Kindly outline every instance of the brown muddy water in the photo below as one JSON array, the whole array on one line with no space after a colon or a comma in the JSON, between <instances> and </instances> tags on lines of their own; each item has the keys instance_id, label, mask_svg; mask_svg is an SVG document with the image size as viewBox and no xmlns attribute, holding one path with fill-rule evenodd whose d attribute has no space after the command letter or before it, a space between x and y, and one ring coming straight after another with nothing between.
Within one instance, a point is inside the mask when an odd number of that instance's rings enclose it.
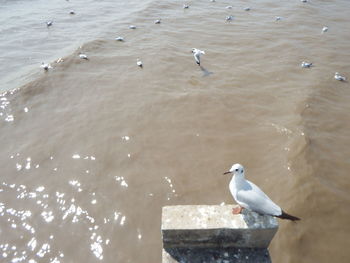
<instances>
[{"instance_id":1,"label":"brown muddy water","mask_svg":"<svg viewBox=\"0 0 350 263\"><path fill-rule=\"evenodd\" d=\"M161 242L160 227L161 207L165 205L234 203L228 189L229 178L221 175L235 162L245 165L247 178L257 184L286 211L303 219L297 223L280 221L280 229L270 245L270 251L273 262L349 262L350 206L349 180L350 162L350 84L333 79L335 71L350 78L350 2L345 0L323 1L310 0L306 4L299 1L189 1L190 9L182 9L183 2L166 0L161 2L151 1L132 10L121 21L111 15L104 31L78 47L70 54L64 54L65 36L52 40L53 26L47 41L57 42L55 50L42 44L43 56L38 56L22 67L6 57L11 66L3 67L3 76L17 74L17 80L30 79L24 86L12 87L10 79L3 78L1 101L0 254L0 262L161 262ZM45 73L38 66L52 56L63 57L63 63L52 63L53 68ZM194 47L205 51L201 68L195 64L191 51ZM91 13L101 5L115 7L113 1L89 1ZM100 16L94 16L97 31L109 12L101 11ZM300 68L301 61L313 61L313 68ZM78 59L79 52L87 53L89 60ZM117 34L125 37L125 42L114 41ZM143 60L144 68L137 67L136 58ZM233 21L225 22L226 15L234 15ZM19 50L12 55L18 57L27 50ZM157 18L163 19L160 25L153 24ZM4 39L2 52L9 49ZM138 26L134 31L127 27L131 24ZM322 33L323 26L329 26L328 32ZM32 66L30 75L22 73ZM250 11L242 10L248 6L252 7ZM32 43L35 48L41 43ZM283 18L275 22L276 16ZM69 22L61 21L68 27Z\"/></svg>"}]
</instances>

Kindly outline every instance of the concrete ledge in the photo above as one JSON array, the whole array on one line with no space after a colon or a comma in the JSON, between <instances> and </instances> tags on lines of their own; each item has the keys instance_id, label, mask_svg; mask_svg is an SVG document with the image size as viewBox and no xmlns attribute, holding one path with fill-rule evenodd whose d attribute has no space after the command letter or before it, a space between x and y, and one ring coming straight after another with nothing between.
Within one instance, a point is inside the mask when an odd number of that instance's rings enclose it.
<instances>
[{"instance_id":1,"label":"concrete ledge","mask_svg":"<svg viewBox=\"0 0 350 263\"><path fill-rule=\"evenodd\" d=\"M228 249L220 248L170 248L168 249L163 249L162 258L162 263L205 263L203 262L209 263L213 262L214 263L272 263L267 249L241 248L226 248Z\"/></svg>"},{"instance_id":2,"label":"concrete ledge","mask_svg":"<svg viewBox=\"0 0 350 263\"><path fill-rule=\"evenodd\" d=\"M278 224L276 218L269 216L262 216L256 213L243 210L243 214L235 215L232 214L233 205L220 206L190 205L188 206L171 206L163 207L162 216L162 228L163 246L168 252L170 249L191 248L243 248L266 249L278 229Z\"/></svg>"}]
</instances>

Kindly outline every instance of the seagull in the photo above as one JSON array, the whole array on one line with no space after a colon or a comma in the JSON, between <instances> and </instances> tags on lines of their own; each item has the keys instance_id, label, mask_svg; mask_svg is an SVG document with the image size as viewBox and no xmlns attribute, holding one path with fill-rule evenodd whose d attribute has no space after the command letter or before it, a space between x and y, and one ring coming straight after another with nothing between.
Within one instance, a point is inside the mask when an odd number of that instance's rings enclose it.
<instances>
[{"instance_id":1,"label":"seagull","mask_svg":"<svg viewBox=\"0 0 350 263\"><path fill-rule=\"evenodd\" d=\"M184 4L183 7L183 9L188 9L189 7L189 5L188 4Z\"/></svg>"},{"instance_id":2,"label":"seagull","mask_svg":"<svg viewBox=\"0 0 350 263\"><path fill-rule=\"evenodd\" d=\"M121 41L124 41L124 38L120 36L119 36L115 38L115 40L123 42Z\"/></svg>"},{"instance_id":3,"label":"seagull","mask_svg":"<svg viewBox=\"0 0 350 263\"><path fill-rule=\"evenodd\" d=\"M75 13L75 11L74 10L70 10L69 14L74 15Z\"/></svg>"},{"instance_id":4,"label":"seagull","mask_svg":"<svg viewBox=\"0 0 350 263\"><path fill-rule=\"evenodd\" d=\"M262 215L268 215L278 217L278 218L291 220L293 221L300 220L300 218L290 215L285 212L277 205L257 186L251 182L245 179L244 174L244 167L240 164L234 164L229 171L223 174L234 174L230 182L229 187L231 193L236 202L238 203L239 207L233 209L232 214L240 214L243 208L256 212Z\"/></svg>"},{"instance_id":5,"label":"seagull","mask_svg":"<svg viewBox=\"0 0 350 263\"><path fill-rule=\"evenodd\" d=\"M195 48L193 48L192 51L193 54L196 62L200 67L200 56L203 54L205 54L205 52Z\"/></svg>"},{"instance_id":6,"label":"seagull","mask_svg":"<svg viewBox=\"0 0 350 263\"><path fill-rule=\"evenodd\" d=\"M322 31L323 33L328 31L328 27L326 26L325 25L322 29Z\"/></svg>"},{"instance_id":7,"label":"seagull","mask_svg":"<svg viewBox=\"0 0 350 263\"><path fill-rule=\"evenodd\" d=\"M275 16L275 21L278 21L282 20L282 17L278 16L276 18Z\"/></svg>"},{"instance_id":8,"label":"seagull","mask_svg":"<svg viewBox=\"0 0 350 263\"><path fill-rule=\"evenodd\" d=\"M136 26L132 25L131 26L130 24L129 29L136 29Z\"/></svg>"},{"instance_id":9,"label":"seagull","mask_svg":"<svg viewBox=\"0 0 350 263\"><path fill-rule=\"evenodd\" d=\"M83 59L88 60L88 56L86 54L80 53L79 56L79 58Z\"/></svg>"},{"instance_id":10,"label":"seagull","mask_svg":"<svg viewBox=\"0 0 350 263\"><path fill-rule=\"evenodd\" d=\"M230 6L226 6L226 9L232 9L234 7Z\"/></svg>"},{"instance_id":11,"label":"seagull","mask_svg":"<svg viewBox=\"0 0 350 263\"><path fill-rule=\"evenodd\" d=\"M341 81L346 81L346 78L342 76L337 72L336 72L334 76L334 79Z\"/></svg>"},{"instance_id":12,"label":"seagull","mask_svg":"<svg viewBox=\"0 0 350 263\"><path fill-rule=\"evenodd\" d=\"M158 19L153 22L156 24L160 24L161 23L161 19Z\"/></svg>"},{"instance_id":13,"label":"seagull","mask_svg":"<svg viewBox=\"0 0 350 263\"><path fill-rule=\"evenodd\" d=\"M250 11L252 9L250 7L246 7L245 6L244 11Z\"/></svg>"},{"instance_id":14,"label":"seagull","mask_svg":"<svg viewBox=\"0 0 350 263\"><path fill-rule=\"evenodd\" d=\"M43 61L40 67L44 69L46 71L47 71L53 67L48 63L44 63Z\"/></svg>"},{"instance_id":15,"label":"seagull","mask_svg":"<svg viewBox=\"0 0 350 263\"><path fill-rule=\"evenodd\" d=\"M309 68L314 64L312 63L303 61L301 64L301 67L304 68Z\"/></svg>"},{"instance_id":16,"label":"seagull","mask_svg":"<svg viewBox=\"0 0 350 263\"><path fill-rule=\"evenodd\" d=\"M141 60L139 59L137 59L137 66L141 67L142 69L143 65L143 64Z\"/></svg>"},{"instance_id":17,"label":"seagull","mask_svg":"<svg viewBox=\"0 0 350 263\"><path fill-rule=\"evenodd\" d=\"M301 2L305 3L309 0L300 0Z\"/></svg>"},{"instance_id":18,"label":"seagull","mask_svg":"<svg viewBox=\"0 0 350 263\"><path fill-rule=\"evenodd\" d=\"M233 20L233 16L231 15L226 17L226 21L232 21Z\"/></svg>"},{"instance_id":19,"label":"seagull","mask_svg":"<svg viewBox=\"0 0 350 263\"><path fill-rule=\"evenodd\" d=\"M51 20L46 22L47 27L49 27L53 25L53 21Z\"/></svg>"}]
</instances>

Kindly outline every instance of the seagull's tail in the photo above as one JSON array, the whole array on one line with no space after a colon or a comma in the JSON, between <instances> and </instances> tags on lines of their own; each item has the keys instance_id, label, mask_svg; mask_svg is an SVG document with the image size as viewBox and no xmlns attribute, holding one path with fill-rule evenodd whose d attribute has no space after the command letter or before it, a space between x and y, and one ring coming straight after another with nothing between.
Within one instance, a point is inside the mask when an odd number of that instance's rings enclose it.
<instances>
[{"instance_id":1,"label":"seagull's tail","mask_svg":"<svg viewBox=\"0 0 350 263\"><path fill-rule=\"evenodd\" d=\"M290 215L283 211L282 210L282 214L276 217L283 219L286 219L294 221L296 221L300 220L300 218Z\"/></svg>"}]
</instances>

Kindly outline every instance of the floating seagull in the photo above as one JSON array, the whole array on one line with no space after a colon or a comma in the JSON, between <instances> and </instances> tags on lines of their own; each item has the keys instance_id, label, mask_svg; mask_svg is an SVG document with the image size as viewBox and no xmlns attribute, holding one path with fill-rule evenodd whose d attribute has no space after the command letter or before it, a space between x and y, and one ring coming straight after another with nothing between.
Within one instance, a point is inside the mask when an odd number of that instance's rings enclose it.
<instances>
[{"instance_id":1,"label":"floating seagull","mask_svg":"<svg viewBox=\"0 0 350 263\"><path fill-rule=\"evenodd\" d=\"M136 26L132 25L131 26L130 24L129 29L136 29Z\"/></svg>"},{"instance_id":2,"label":"floating seagull","mask_svg":"<svg viewBox=\"0 0 350 263\"><path fill-rule=\"evenodd\" d=\"M282 17L278 16L276 18L275 16L275 21L278 21L282 20Z\"/></svg>"},{"instance_id":3,"label":"floating seagull","mask_svg":"<svg viewBox=\"0 0 350 263\"><path fill-rule=\"evenodd\" d=\"M115 40L120 41L124 41L124 38L120 36L119 36L115 38Z\"/></svg>"},{"instance_id":4,"label":"floating seagull","mask_svg":"<svg viewBox=\"0 0 350 263\"><path fill-rule=\"evenodd\" d=\"M230 6L226 6L226 9L232 9L234 7Z\"/></svg>"},{"instance_id":5,"label":"floating seagull","mask_svg":"<svg viewBox=\"0 0 350 263\"><path fill-rule=\"evenodd\" d=\"M74 10L70 10L69 14L74 15L75 13L75 11Z\"/></svg>"},{"instance_id":6,"label":"floating seagull","mask_svg":"<svg viewBox=\"0 0 350 263\"><path fill-rule=\"evenodd\" d=\"M326 26L325 25L322 29L322 31L323 33L328 31L328 27Z\"/></svg>"},{"instance_id":7,"label":"floating seagull","mask_svg":"<svg viewBox=\"0 0 350 263\"><path fill-rule=\"evenodd\" d=\"M334 79L341 81L346 81L346 78L342 76L337 72L336 72L334 76Z\"/></svg>"},{"instance_id":8,"label":"floating seagull","mask_svg":"<svg viewBox=\"0 0 350 263\"><path fill-rule=\"evenodd\" d=\"M80 53L79 56L79 58L83 59L88 60L88 56L86 54Z\"/></svg>"},{"instance_id":9,"label":"floating seagull","mask_svg":"<svg viewBox=\"0 0 350 263\"><path fill-rule=\"evenodd\" d=\"M305 3L309 0L300 0L301 2Z\"/></svg>"},{"instance_id":10,"label":"floating seagull","mask_svg":"<svg viewBox=\"0 0 350 263\"><path fill-rule=\"evenodd\" d=\"M43 61L40 67L47 71L53 67L48 63L45 63Z\"/></svg>"},{"instance_id":11,"label":"floating seagull","mask_svg":"<svg viewBox=\"0 0 350 263\"><path fill-rule=\"evenodd\" d=\"M156 24L160 24L161 23L161 19L158 19L153 22Z\"/></svg>"},{"instance_id":12,"label":"floating seagull","mask_svg":"<svg viewBox=\"0 0 350 263\"><path fill-rule=\"evenodd\" d=\"M231 193L236 202L238 203L239 207L232 210L233 214L240 214L243 208L256 212L263 215L268 215L277 217L283 219L288 219L293 221L300 220L300 218L290 215L285 212L277 205L257 186L251 182L245 179L244 174L244 167L239 164L234 164L229 171L223 174L234 174L230 182L229 187Z\"/></svg>"},{"instance_id":13,"label":"floating seagull","mask_svg":"<svg viewBox=\"0 0 350 263\"><path fill-rule=\"evenodd\" d=\"M233 16L231 15L226 17L226 21L232 21L233 20Z\"/></svg>"},{"instance_id":14,"label":"floating seagull","mask_svg":"<svg viewBox=\"0 0 350 263\"><path fill-rule=\"evenodd\" d=\"M188 4L184 4L183 7L183 9L188 9L189 7L189 5Z\"/></svg>"},{"instance_id":15,"label":"floating seagull","mask_svg":"<svg viewBox=\"0 0 350 263\"><path fill-rule=\"evenodd\" d=\"M209 0L212 2L216 2L216 0Z\"/></svg>"},{"instance_id":16,"label":"floating seagull","mask_svg":"<svg viewBox=\"0 0 350 263\"><path fill-rule=\"evenodd\" d=\"M137 66L141 67L142 69L143 65L143 64L141 60L139 59L137 59Z\"/></svg>"},{"instance_id":17,"label":"floating seagull","mask_svg":"<svg viewBox=\"0 0 350 263\"><path fill-rule=\"evenodd\" d=\"M195 48L193 48L192 51L193 54L196 62L200 67L200 56L203 54L205 54L205 52Z\"/></svg>"},{"instance_id":18,"label":"floating seagull","mask_svg":"<svg viewBox=\"0 0 350 263\"><path fill-rule=\"evenodd\" d=\"M46 22L47 27L49 27L53 25L53 21L51 20Z\"/></svg>"},{"instance_id":19,"label":"floating seagull","mask_svg":"<svg viewBox=\"0 0 350 263\"><path fill-rule=\"evenodd\" d=\"M309 68L314 64L312 63L303 61L301 64L301 67L304 68Z\"/></svg>"},{"instance_id":20,"label":"floating seagull","mask_svg":"<svg viewBox=\"0 0 350 263\"><path fill-rule=\"evenodd\" d=\"M250 7L246 7L245 6L244 11L250 11L252 9Z\"/></svg>"}]
</instances>

